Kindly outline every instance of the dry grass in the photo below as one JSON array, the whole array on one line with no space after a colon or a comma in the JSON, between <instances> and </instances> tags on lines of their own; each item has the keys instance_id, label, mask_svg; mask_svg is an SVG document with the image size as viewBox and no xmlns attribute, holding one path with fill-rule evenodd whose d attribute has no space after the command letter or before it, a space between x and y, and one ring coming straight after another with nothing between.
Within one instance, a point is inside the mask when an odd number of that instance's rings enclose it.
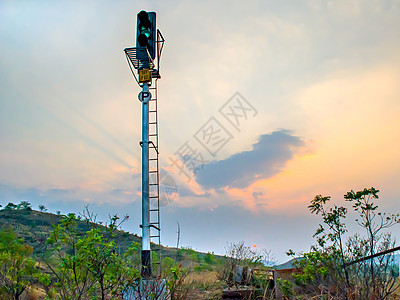
<instances>
[{"instance_id":1,"label":"dry grass","mask_svg":"<svg viewBox=\"0 0 400 300\"><path fill-rule=\"evenodd\" d=\"M25 295L23 299L26 300L40 300L45 299L46 295L46 293L42 289L35 287L31 287L25 294Z\"/></svg>"},{"instance_id":2,"label":"dry grass","mask_svg":"<svg viewBox=\"0 0 400 300\"><path fill-rule=\"evenodd\" d=\"M205 284L214 283L218 280L216 271L204 271L199 273L193 272L189 273L186 279L189 282L194 281L198 283Z\"/></svg>"},{"instance_id":3,"label":"dry grass","mask_svg":"<svg viewBox=\"0 0 400 300\"><path fill-rule=\"evenodd\" d=\"M191 299L206 300L217 299L221 299L223 287L223 283L218 280L216 271L204 271L199 273L193 272L190 273L185 280L185 285L187 285L189 289L188 298Z\"/></svg>"},{"instance_id":4,"label":"dry grass","mask_svg":"<svg viewBox=\"0 0 400 300\"><path fill-rule=\"evenodd\" d=\"M400 288L398 288L393 295L392 295L390 299L395 300L399 300L400 298ZM400 284L400 280L399 277L396 281L396 284L398 285Z\"/></svg>"}]
</instances>

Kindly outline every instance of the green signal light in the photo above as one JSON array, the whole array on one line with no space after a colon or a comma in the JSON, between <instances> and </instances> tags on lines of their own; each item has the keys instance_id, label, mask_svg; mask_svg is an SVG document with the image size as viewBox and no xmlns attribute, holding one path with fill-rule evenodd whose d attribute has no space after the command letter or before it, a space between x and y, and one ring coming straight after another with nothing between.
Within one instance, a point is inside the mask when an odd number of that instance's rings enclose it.
<instances>
[{"instance_id":1,"label":"green signal light","mask_svg":"<svg viewBox=\"0 0 400 300\"><path fill-rule=\"evenodd\" d=\"M148 13L144 11L141 11L138 15L139 25L138 23L139 33L140 33L138 37L139 44L142 46L147 46L149 45L149 41L148 41L151 36L151 23L149 19Z\"/></svg>"},{"instance_id":2,"label":"green signal light","mask_svg":"<svg viewBox=\"0 0 400 300\"><path fill-rule=\"evenodd\" d=\"M152 12L140 11L137 15L137 28L136 43L137 47L147 47L147 48L152 59L156 58L156 46L157 42L156 41L157 37L156 20L156 13Z\"/></svg>"},{"instance_id":3,"label":"green signal light","mask_svg":"<svg viewBox=\"0 0 400 300\"><path fill-rule=\"evenodd\" d=\"M140 33L144 35L148 38L152 35L151 34L150 30L146 29L145 30L141 30Z\"/></svg>"}]
</instances>

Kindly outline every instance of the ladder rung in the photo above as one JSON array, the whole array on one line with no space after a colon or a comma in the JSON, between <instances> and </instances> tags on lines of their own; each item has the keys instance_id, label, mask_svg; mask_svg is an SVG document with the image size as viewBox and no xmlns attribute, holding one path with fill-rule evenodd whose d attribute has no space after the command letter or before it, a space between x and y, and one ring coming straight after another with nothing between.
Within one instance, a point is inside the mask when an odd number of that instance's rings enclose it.
<instances>
[{"instance_id":1,"label":"ladder rung","mask_svg":"<svg viewBox=\"0 0 400 300\"><path fill-rule=\"evenodd\" d=\"M160 196L149 196L149 198L158 198Z\"/></svg>"},{"instance_id":2,"label":"ladder rung","mask_svg":"<svg viewBox=\"0 0 400 300\"><path fill-rule=\"evenodd\" d=\"M150 235L150 238L157 238L155 237L159 238L161 236L159 235Z\"/></svg>"},{"instance_id":3,"label":"ladder rung","mask_svg":"<svg viewBox=\"0 0 400 300\"><path fill-rule=\"evenodd\" d=\"M148 185L158 185L158 183L151 183Z\"/></svg>"},{"instance_id":4,"label":"ladder rung","mask_svg":"<svg viewBox=\"0 0 400 300\"><path fill-rule=\"evenodd\" d=\"M156 110L149 110L149 113L156 112L158 111Z\"/></svg>"},{"instance_id":5,"label":"ladder rung","mask_svg":"<svg viewBox=\"0 0 400 300\"><path fill-rule=\"evenodd\" d=\"M149 134L149 136L157 136L157 134Z\"/></svg>"},{"instance_id":6,"label":"ladder rung","mask_svg":"<svg viewBox=\"0 0 400 300\"><path fill-rule=\"evenodd\" d=\"M157 122L149 122L149 125L157 124Z\"/></svg>"},{"instance_id":7,"label":"ladder rung","mask_svg":"<svg viewBox=\"0 0 400 300\"><path fill-rule=\"evenodd\" d=\"M148 160L158 160L158 158L151 158Z\"/></svg>"},{"instance_id":8,"label":"ladder rung","mask_svg":"<svg viewBox=\"0 0 400 300\"><path fill-rule=\"evenodd\" d=\"M149 211L159 211L159 209L149 209Z\"/></svg>"}]
</instances>

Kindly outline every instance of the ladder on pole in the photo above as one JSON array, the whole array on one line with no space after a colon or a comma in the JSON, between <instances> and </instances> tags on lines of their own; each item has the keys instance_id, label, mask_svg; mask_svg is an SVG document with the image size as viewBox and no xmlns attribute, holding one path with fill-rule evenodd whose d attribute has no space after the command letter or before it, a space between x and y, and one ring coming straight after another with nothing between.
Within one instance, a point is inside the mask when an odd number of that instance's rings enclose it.
<instances>
[{"instance_id":1,"label":"ladder on pole","mask_svg":"<svg viewBox=\"0 0 400 300\"><path fill-rule=\"evenodd\" d=\"M151 251L158 252L158 261L154 263L159 267L158 273L161 277L161 264L162 254L160 230L161 232L160 211L160 194L159 153L159 136L158 138L159 131L158 124L157 81L161 78L160 71L160 60L165 40L160 31L157 28L156 46L157 44L157 59L153 61L146 47L137 47L125 48L124 50L129 67L137 83L141 86L144 81L140 81L140 73L138 79L133 69L139 70L146 69L150 69L151 73L151 78L154 79L154 86L151 86L151 79L148 89L153 97L149 100L148 115L148 130L149 136L148 151L148 171L149 211L150 247ZM143 146L141 141L140 145Z\"/></svg>"},{"instance_id":2,"label":"ladder on pole","mask_svg":"<svg viewBox=\"0 0 400 300\"><path fill-rule=\"evenodd\" d=\"M150 86L149 90L152 95L152 97L149 102L149 176L149 191L150 229L150 241L154 241L151 244L151 250L158 254L158 261L154 262L153 264L158 266L158 275L161 276L161 261L162 257L161 244L160 199L160 188L159 183L160 179L159 168L159 137L158 118L157 85L158 77L154 81L154 86Z\"/></svg>"}]
</instances>

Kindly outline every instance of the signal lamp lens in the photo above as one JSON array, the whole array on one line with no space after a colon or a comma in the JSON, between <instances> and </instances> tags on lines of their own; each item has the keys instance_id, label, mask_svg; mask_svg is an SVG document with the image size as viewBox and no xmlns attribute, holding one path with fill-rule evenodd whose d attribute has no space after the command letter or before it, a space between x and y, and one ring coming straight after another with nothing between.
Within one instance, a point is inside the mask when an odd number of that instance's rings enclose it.
<instances>
[{"instance_id":1,"label":"signal lamp lens","mask_svg":"<svg viewBox=\"0 0 400 300\"><path fill-rule=\"evenodd\" d=\"M147 30L142 30L141 33L141 35L144 35L148 38L150 38L151 34L150 30L149 30L145 29Z\"/></svg>"},{"instance_id":2,"label":"signal lamp lens","mask_svg":"<svg viewBox=\"0 0 400 300\"><path fill-rule=\"evenodd\" d=\"M149 20L148 13L145 11L140 11L138 14L138 19L141 21Z\"/></svg>"},{"instance_id":3,"label":"signal lamp lens","mask_svg":"<svg viewBox=\"0 0 400 300\"><path fill-rule=\"evenodd\" d=\"M138 42L140 46L145 47L143 46L148 46L148 37L144 34L140 34L138 37Z\"/></svg>"},{"instance_id":4,"label":"signal lamp lens","mask_svg":"<svg viewBox=\"0 0 400 300\"><path fill-rule=\"evenodd\" d=\"M139 28L140 31L145 30L147 30L145 29L149 30L151 26L151 24L150 20L146 19L148 20L140 21Z\"/></svg>"}]
</instances>

